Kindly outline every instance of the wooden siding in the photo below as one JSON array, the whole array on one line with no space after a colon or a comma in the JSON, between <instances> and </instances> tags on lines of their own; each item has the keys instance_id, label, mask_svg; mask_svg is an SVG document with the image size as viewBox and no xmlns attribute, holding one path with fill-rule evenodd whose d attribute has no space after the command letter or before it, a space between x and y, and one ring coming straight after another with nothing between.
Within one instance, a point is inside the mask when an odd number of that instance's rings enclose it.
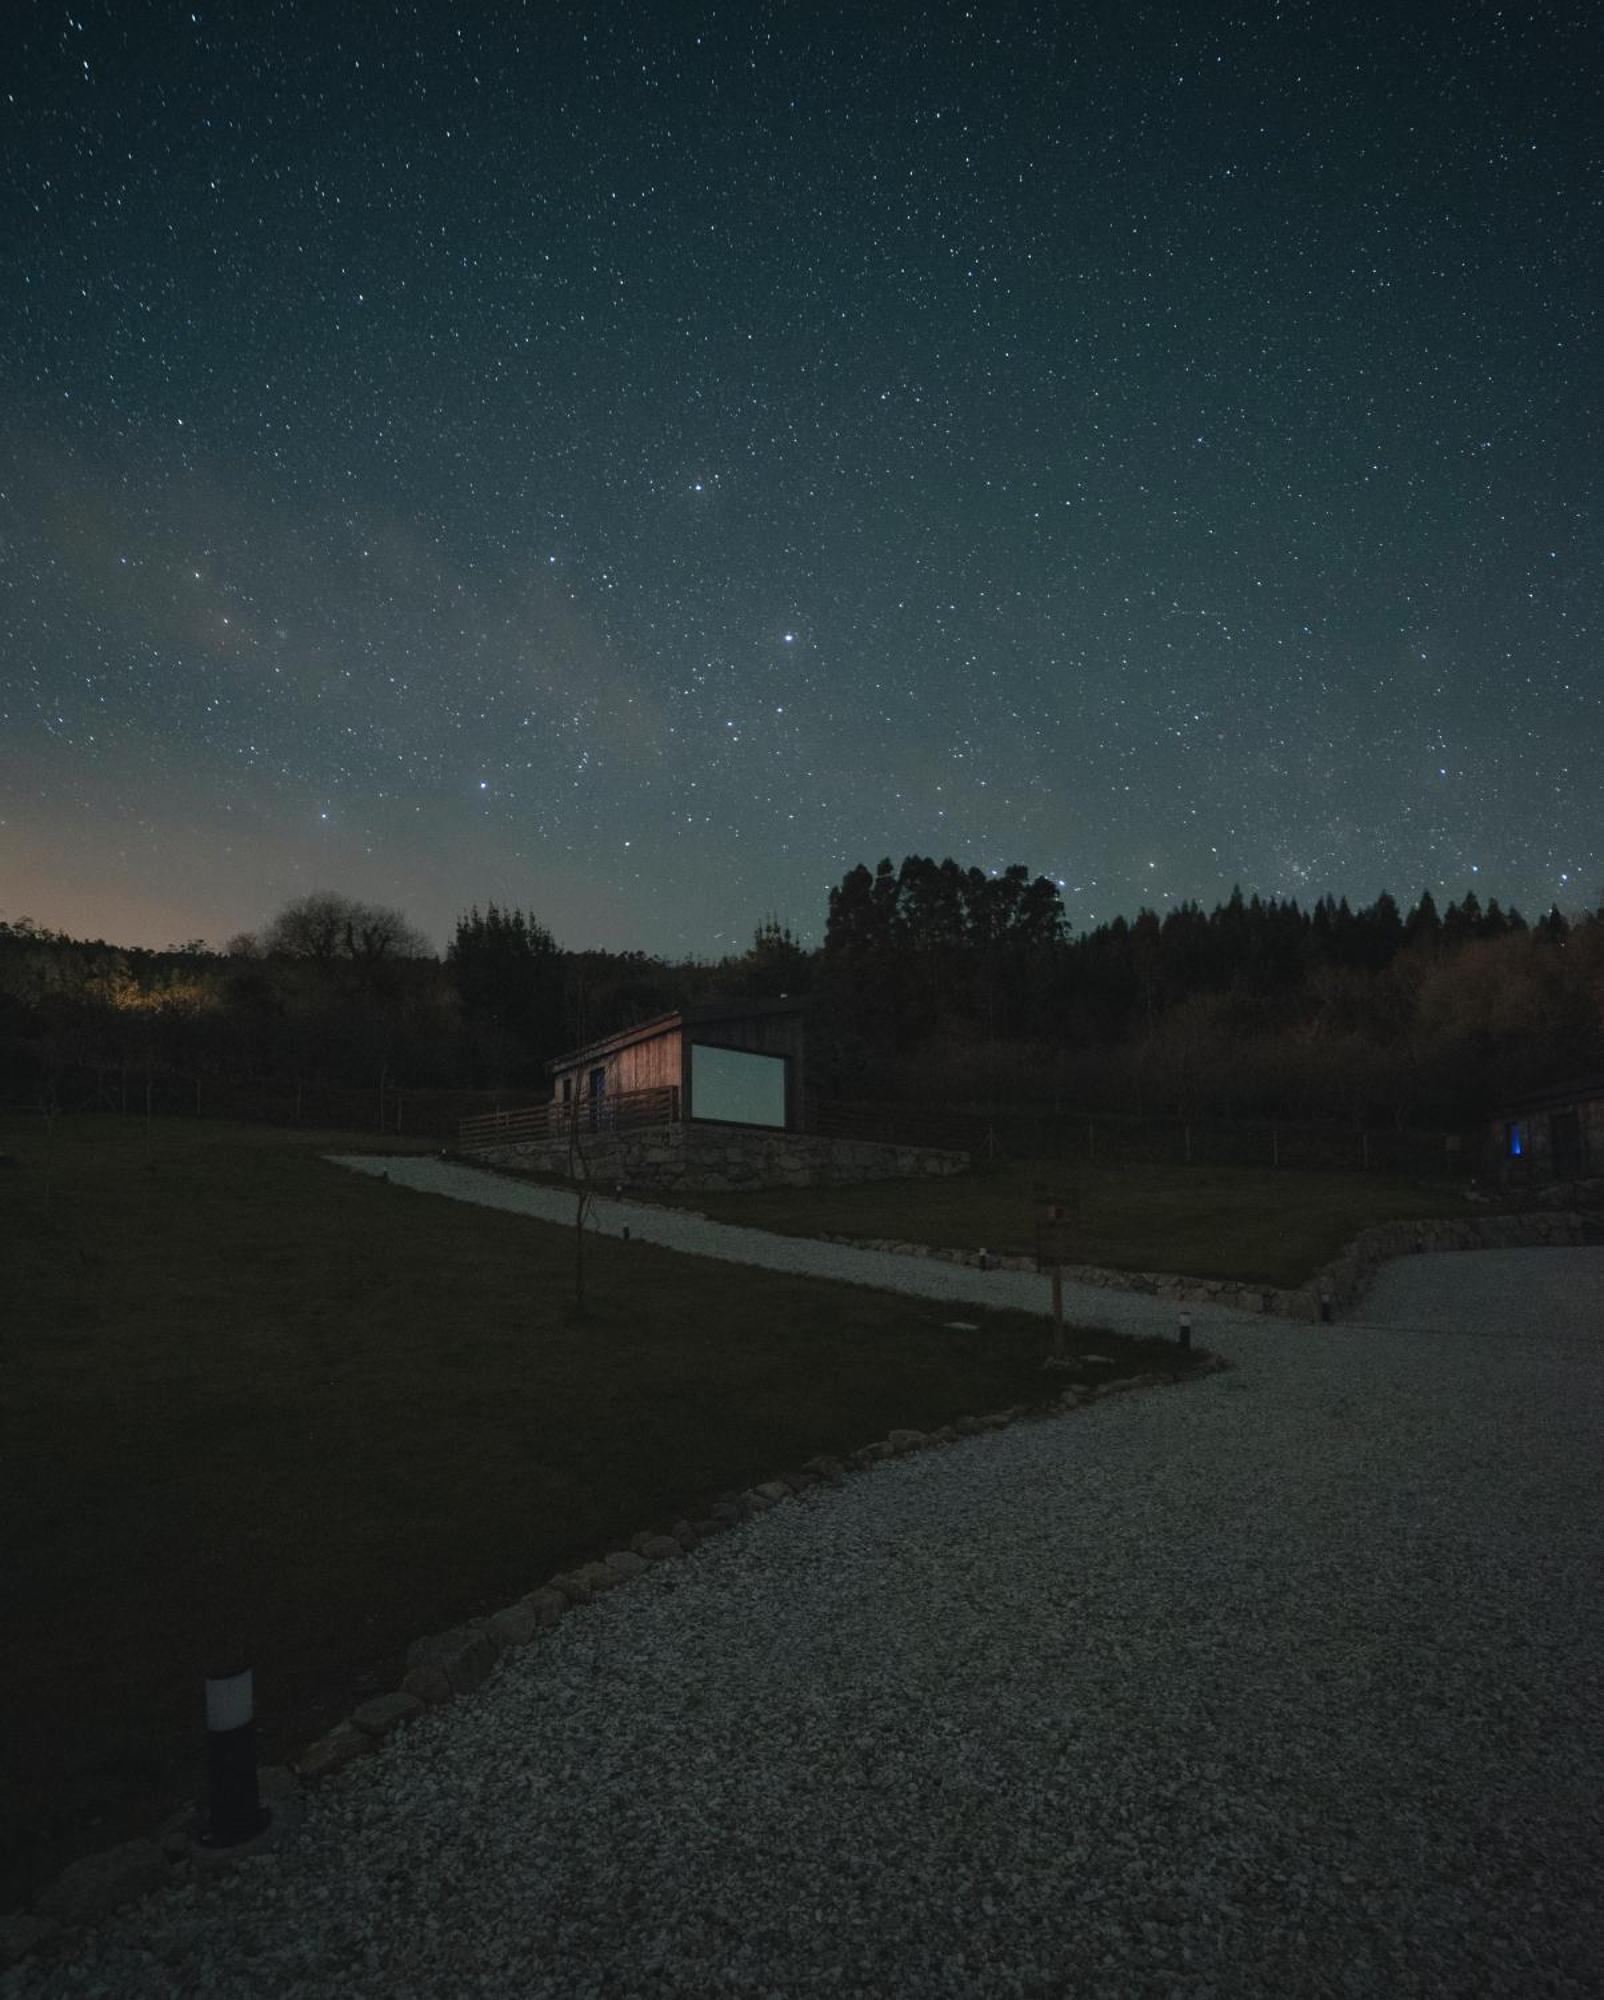
<instances>
[{"instance_id":1,"label":"wooden siding","mask_svg":"<svg viewBox=\"0 0 1604 2000\"><path fill-rule=\"evenodd\" d=\"M590 1070L600 1067L605 1071L605 1092L610 1095L681 1086L681 1029L675 1027L650 1037L594 1057L585 1057L553 1072L554 1096L561 1098L564 1077L573 1077L575 1094L588 1095Z\"/></svg>"},{"instance_id":2,"label":"wooden siding","mask_svg":"<svg viewBox=\"0 0 1604 2000\"><path fill-rule=\"evenodd\" d=\"M565 1078L575 1096L589 1096L589 1073L598 1067L604 1071L606 1096L674 1088L691 1113L690 1051L695 1044L787 1058L787 1129L799 1130L803 1094L804 1017L801 1008L758 1002L750 1015L737 1006L709 1008L710 1018L698 1018L700 1009L691 1008L689 1021L675 1014L643 1025L640 1035L628 1030L600 1039L588 1049L571 1052L551 1067L553 1100L560 1103Z\"/></svg>"},{"instance_id":3,"label":"wooden siding","mask_svg":"<svg viewBox=\"0 0 1604 2000\"><path fill-rule=\"evenodd\" d=\"M608 1089L626 1092L679 1086L681 1081L681 1031L677 1028L619 1050L609 1067Z\"/></svg>"}]
</instances>

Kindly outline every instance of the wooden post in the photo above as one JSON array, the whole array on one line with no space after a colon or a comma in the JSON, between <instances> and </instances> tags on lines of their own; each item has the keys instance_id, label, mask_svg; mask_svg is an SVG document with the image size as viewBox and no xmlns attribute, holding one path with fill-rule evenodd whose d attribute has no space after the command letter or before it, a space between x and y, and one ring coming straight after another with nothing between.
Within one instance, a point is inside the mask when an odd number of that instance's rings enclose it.
<instances>
[{"instance_id":1,"label":"wooden post","mask_svg":"<svg viewBox=\"0 0 1604 2000\"><path fill-rule=\"evenodd\" d=\"M1272 1122L1272 1163L1275 1168L1279 1168L1279 1142L1278 1125Z\"/></svg>"},{"instance_id":2,"label":"wooden post","mask_svg":"<svg viewBox=\"0 0 1604 2000\"><path fill-rule=\"evenodd\" d=\"M1087 1122L1088 1160L1095 1156L1095 1134L1094 1121L1089 1115Z\"/></svg>"},{"instance_id":3,"label":"wooden post","mask_svg":"<svg viewBox=\"0 0 1604 2000\"><path fill-rule=\"evenodd\" d=\"M1039 1213L1037 1228L1037 1267L1047 1264L1050 1272L1052 1312L1054 1327L1053 1356L1062 1361L1066 1351L1063 1311L1063 1264L1066 1211L1066 1203L1055 1197L1048 1197Z\"/></svg>"},{"instance_id":4,"label":"wooden post","mask_svg":"<svg viewBox=\"0 0 1604 2000\"><path fill-rule=\"evenodd\" d=\"M1361 1155L1362 1167L1368 1171L1370 1163L1369 1141L1367 1132L1361 1132Z\"/></svg>"},{"instance_id":5,"label":"wooden post","mask_svg":"<svg viewBox=\"0 0 1604 2000\"><path fill-rule=\"evenodd\" d=\"M1185 1157L1185 1163L1190 1164L1192 1159L1192 1149L1191 1126L1189 1121L1184 1127Z\"/></svg>"}]
</instances>

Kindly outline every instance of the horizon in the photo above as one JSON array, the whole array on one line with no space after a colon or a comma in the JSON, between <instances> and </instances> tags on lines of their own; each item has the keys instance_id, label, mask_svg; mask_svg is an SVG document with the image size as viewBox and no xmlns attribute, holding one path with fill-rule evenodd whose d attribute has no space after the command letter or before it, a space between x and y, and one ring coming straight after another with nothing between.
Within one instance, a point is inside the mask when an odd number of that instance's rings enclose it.
<instances>
[{"instance_id":1,"label":"horizon","mask_svg":"<svg viewBox=\"0 0 1604 2000\"><path fill-rule=\"evenodd\" d=\"M1390 896L1404 920L1417 908L1424 894L1430 894L1439 914L1474 894L1483 912L1495 903L1505 915L1516 913L1530 926L1556 909L1572 925L1604 906L1604 889L1594 904L1584 898L1567 903L1554 898L1538 907L1484 889L1475 882L1453 894L1443 884L1425 884L1405 897L1384 885L1368 897L1334 889L1304 896L1278 896L1240 881L1211 902L1197 897L1182 897L1161 907L1148 904L1098 915L1077 924L1074 913L1065 905L1066 936L1072 943L1122 919L1129 926L1148 909L1161 920L1173 910L1193 905L1208 915L1227 904L1237 889L1245 900L1294 905L1307 914L1328 897L1333 904L1346 903L1355 915L1371 908L1384 896ZM27 926L71 944L166 955L183 954L197 941L209 956L227 956L227 943L237 935L259 933L277 912L266 912L259 923L232 925L216 938L198 930L184 934L169 933L161 944L112 934L106 931L79 931L24 910L13 914L0 907L0 926ZM741 956L750 948L755 934L769 917L762 913L723 950L708 953L655 951L636 943L571 943L553 932L558 949L572 956L594 953L620 956L635 952L667 964L709 965ZM823 948L828 902L814 932L776 914L776 918L803 949L812 952ZM416 922L404 904L384 904L399 913L427 937L434 958L443 962L456 928L456 916L442 940ZM501 903L499 898L469 898L457 914L465 919L474 908L484 911L492 902L506 910L517 908L549 929L540 911L523 904ZM320 888L344 894L330 883ZM1000 868L984 872L1000 875ZM1031 871L1034 880L1042 871Z\"/></svg>"}]
</instances>

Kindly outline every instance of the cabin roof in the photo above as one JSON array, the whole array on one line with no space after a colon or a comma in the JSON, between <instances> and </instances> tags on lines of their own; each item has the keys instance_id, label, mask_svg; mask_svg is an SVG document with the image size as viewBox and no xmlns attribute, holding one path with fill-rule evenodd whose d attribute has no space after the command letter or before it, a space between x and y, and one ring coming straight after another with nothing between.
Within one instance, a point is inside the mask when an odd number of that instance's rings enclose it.
<instances>
[{"instance_id":1,"label":"cabin roof","mask_svg":"<svg viewBox=\"0 0 1604 2000\"><path fill-rule=\"evenodd\" d=\"M558 1072L675 1031L736 1020L756 1019L804 1013L810 1003L804 998L784 997L770 1000L718 1001L695 1003L610 1034L550 1060L546 1065L547 1071Z\"/></svg>"}]
</instances>

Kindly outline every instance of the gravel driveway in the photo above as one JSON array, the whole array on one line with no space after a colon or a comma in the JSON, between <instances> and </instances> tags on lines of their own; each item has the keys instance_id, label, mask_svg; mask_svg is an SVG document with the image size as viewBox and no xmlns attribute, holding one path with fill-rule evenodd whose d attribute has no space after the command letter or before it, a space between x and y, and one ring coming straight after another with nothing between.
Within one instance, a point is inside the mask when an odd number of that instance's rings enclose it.
<instances>
[{"instance_id":1,"label":"gravel driveway","mask_svg":"<svg viewBox=\"0 0 1604 2000\"><path fill-rule=\"evenodd\" d=\"M1319 1328L1243 1318L1231 1324L1232 1371L900 1460L778 1509L574 1614L503 1664L479 1695L428 1716L315 1794L296 1843L212 1882L164 1893L102 1927L70 1967L21 1969L18 1995L845 1995L1587 1995L1603 1989L1604 1707L1601 1703L1604 1249L1425 1257L1390 1267L1357 1322Z\"/></svg>"}]
</instances>

